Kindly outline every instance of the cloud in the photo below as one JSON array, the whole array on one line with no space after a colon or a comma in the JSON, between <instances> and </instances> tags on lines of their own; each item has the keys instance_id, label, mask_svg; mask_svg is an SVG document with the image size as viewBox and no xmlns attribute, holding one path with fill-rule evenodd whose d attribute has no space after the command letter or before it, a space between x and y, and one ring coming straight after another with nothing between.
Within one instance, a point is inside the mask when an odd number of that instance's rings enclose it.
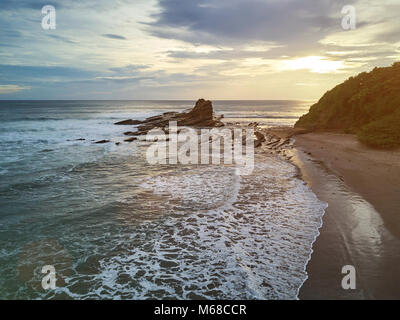
<instances>
[{"instance_id":1,"label":"cloud","mask_svg":"<svg viewBox=\"0 0 400 320\"><path fill-rule=\"evenodd\" d=\"M56 40L64 42L70 44L74 44L78 43L65 37L53 34L50 34L47 36Z\"/></svg>"},{"instance_id":2,"label":"cloud","mask_svg":"<svg viewBox=\"0 0 400 320\"><path fill-rule=\"evenodd\" d=\"M18 38L20 38L22 37L22 33L21 32L17 30L15 30L5 29L7 28L0 30L0 38L3 39L7 38L8 41Z\"/></svg>"},{"instance_id":3,"label":"cloud","mask_svg":"<svg viewBox=\"0 0 400 320\"><path fill-rule=\"evenodd\" d=\"M19 92L25 90L30 90L31 88L26 86L12 85L0 85L0 94L7 94Z\"/></svg>"},{"instance_id":4,"label":"cloud","mask_svg":"<svg viewBox=\"0 0 400 320\"><path fill-rule=\"evenodd\" d=\"M6 81L6 80L10 79L14 81L29 80L36 79L40 79L44 81L53 79L66 78L78 79L87 78L93 77L95 73L91 71L84 70L71 67L55 66L37 66L15 65L0 65L0 80Z\"/></svg>"},{"instance_id":5,"label":"cloud","mask_svg":"<svg viewBox=\"0 0 400 320\"><path fill-rule=\"evenodd\" d=\"M20 46L15 44L7 43L0 43L0 47L13 48L19 48Z\"/></svg>"},{"instance_id":6,"label":"cloud","mask_svg":"<svg viewBox=\"0 0 400 320\"><path fill-rule=\"evenodd\" d=\"M260 41L274 42L286 45L291 44L298 44L299 38L304 43L316 42L328 33L341 28L341 22L340 13L343 6L353 3L357 0L327 0L323 1L317 0L302 1L294 0L200 0L159 0L160 12L152 16L154 21L147 24L149 33L162 38L177 39L192 43L213 44L226 44L231 45L245 42Z\"/></svg>"},{"instance_id":7,"label":"cloud","mask_svg":"<svg viewBox=\"0 0 400 320\"><path fill-rule=\"evenodd\" d=\"M151 77L136 77L118 76L106 76L104 77L97 77L96 80L110 81L114 82L127 83L137 83L143 80L145 80L154 79Z\"/></svg>"},{"instance_id":8,"label":"cloud","mask_svg":"<svg viewBox=\"0 0 400 320\"><path fill-rule=\"evenodd\" d=\"M107 38L121 40L127 40L127 38L123 36L114 34L103 34L102 36Z\"/></svg>"},{"instance_id":9,"label":"cloud","mask_svg":"<svg viewBox=\"0 0 400 320\"><path fill-rule=\"evenodd\" d=\"M0 9L5 10L15 11L21 9L41 10L42 7L48 5L53 5L56 9L73 8L79 8L88 7L97 8L108 5L106 0L96 0L76 1L54 0L49 1L45 0L1 0L0 5ZM115 4L110 4L111 6L114 5L115 7Z\"/></svg>"},{"instance_id":10,"label":"cloud","mask_svg":"<svg viewBox=\"0 0 400 320\"><path fill-rule=\"evenodd\" d=\"M137 73L146 69L148 69L151 67L147 65L136 65L131 64L121 67L119 67L109 68L109 70L120 75L125 75L135 73Z\"/></svg>"},{"instance_id":11,"label":"cloud","mask_svg":"<svg viewBox=\"0 0 400 320\"><path fill-rule=\"evenodd\" d=\"M196 94L224 98L260 98L317 97L326 90L350 76L372 68L377 65L390 65L400 54L400 43L397 39L400 23L397 16L400 6L395 0L345 0L89 0L71 1L59 0L0 0L0 86L15 85L32 90L16 91L0 98L52 98L96 98L96 92L111 98L189 98ZM57 29L50 32L41 29L41 7L46 4L55 5L57 12ZM343 5L354 5L357 10L357 30L344 31L341 26ZM320 84L316 88L305 84ZM286 87L296 87L288 92ZM323 73L334 70L339 72Z\"/></svg>"}]
</instances>

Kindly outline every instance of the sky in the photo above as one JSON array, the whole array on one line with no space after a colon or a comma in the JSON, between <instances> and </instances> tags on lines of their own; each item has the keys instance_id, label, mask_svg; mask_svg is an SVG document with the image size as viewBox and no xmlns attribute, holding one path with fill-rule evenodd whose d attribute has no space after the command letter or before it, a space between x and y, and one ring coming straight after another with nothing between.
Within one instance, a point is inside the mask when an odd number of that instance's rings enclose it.
<instances>
[{"instance_id":1,"label":"sky","mask_svg":"<svg viewBox=\"0 0 400 320\"><path fill-rule=\"evenodd\" d=\"M327 91L351 76L381 66L388 66L400 59L400 0L113 0L0 0L0 99L62 99L77 100L81 99L192 100L203 98L217 100L284 99L317 100ZM42 8L50 4L56 9L56 27L47 30L42 27ZM342 12L343 6L353 6L356 16L348 17L349 11ZM343 28L343 20L356 22L355 29Z\"/></svg>"}]
</instances>

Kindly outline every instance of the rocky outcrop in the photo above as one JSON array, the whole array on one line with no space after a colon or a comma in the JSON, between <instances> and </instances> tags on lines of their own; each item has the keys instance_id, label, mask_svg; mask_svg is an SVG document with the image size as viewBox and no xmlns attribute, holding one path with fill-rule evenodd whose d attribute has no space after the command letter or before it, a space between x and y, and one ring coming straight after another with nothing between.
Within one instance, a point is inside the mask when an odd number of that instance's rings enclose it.
<instances>
[{"instance_id":1,"label":"rocky outcrop","mask_svg":"<svg viewBox=\"0 0 400 320\"><path fill-rule=\"evenodd\" d=\"M260 141L262 143L266 141L266 139L263 133L262 133L258 131L257 132L256 130L255 135L258 141Z\"/></svg>"},{"instance_id":2,"label":"rocky outcrop","mask_svg":"<svg viewBox=\"0 0 400 320\"><path fill-rule=\"evenodd\" d=\"M115 125L138 125L142 123L142 122L138 120L134 120L130 119L128 120L126 120L115 123Z\"/></svg>"},{"instance_id":3,"label":"rocky outcrop","mask_svg":"<svg viewBox=\"0 0 400 320\"><path fill-rule=\"evenodd\" d=\"M188 112L167 112L160 115L148 118L142 121L129 119L115 123L117 125L133 125L138 126L136 132L130 131L123 133L128 136L137 136L146 135L151 130L157 128L165 129L169 124L170 121L176 121L179 126L184 126L201 128L218 127L224 126L224 123L221 121L222 117L214 117L214 113L211 101L201 99L196 102L195 108Z\"/></svg>"},{"instance_id":4,"label":"rocky outcrop","mask_svg":"<svg viewBox=\"0 0 400 320\"><path fill-rule=\"evenodd\" d=\"M289 127L273 127L275 128L263 129L256 129L255 136L256 136L255 147L259 146L263 146L263 151L267 153L274 154L278 154L286 159L290 160L293 155L291 151L293 142L292 137L299 135L305 132L302 130Z\"/></svg>"},{"instance_id":5,"label":"rocky outcrop","mask_svg":"<svg viewBox=\"0 0 400 320\"><path fill-rule=\"evenodd\" d=\"M169 134L168 129L170 121L176 121L178 126L184 127L205 128L223 127L225 125L222 121L223 116L215 116L211 100L210 101L199 99L192 110L185 112L167 112L160 115L154 116L141 121L131 119L115 123L118 125L132 125L136 127L136 130L128 131L123 134L129 137L123 141L127 142L132 142L138 140L142 136L146 135L150 130L158 128L163 130L167 136L165 141L169 140L168 136ZM287 139L280 139L260 129L257 122L253 122L248 125L242 127L243 131L247 128L254 128L255 132L254 147L259 148L264 145L268 148L275 148L277 145L282 146L288 143ZM230 124L234 127L241 126L240 122L235 124ZM243 137L243 144L246 144L246 137Z\"/></svg>"},{"instance_id":6,"label":"rocky outcrop","mask_svg":"<svg viewBox=\"0 0 400 320\"><path fill-rule=\"evenodd\" d=\"M216 124L213 118L213 109L211 101L207 101L203 99L199 99L196 103L195 107L180 120L178 122L178 126L199 126L212 127Z\"/></svg>"},{"instance_id":7,"label":"rocky outcrop","mask_svg":"<svg viewBox=\"0 0 400 320\"><path fill-rule=\"evenodd\" d=\"M110 140L102 140L95 142L95 144L101 144L110 143Z\"/></svg>"},{"instance_id":8,"label":"rocky outcrop","mask_svg":"<svg viewBox=\"0 0 400 320\"><path fill-rule=\"evenodd\" d=\"M137 138L135 137L133 137L131 138L123 140L126 142L132 142L137 140Z\"/></svg>"}]
</instances>

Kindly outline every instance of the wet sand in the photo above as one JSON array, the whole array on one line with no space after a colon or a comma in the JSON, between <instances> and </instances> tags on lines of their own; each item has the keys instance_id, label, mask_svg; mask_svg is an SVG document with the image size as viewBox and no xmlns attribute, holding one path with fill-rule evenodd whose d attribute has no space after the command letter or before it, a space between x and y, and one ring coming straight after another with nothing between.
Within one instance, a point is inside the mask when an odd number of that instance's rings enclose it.
<instances>
[{"instance_id":1,"label":"wet sand","mask_svg":"<svg viewBox=\"0 0 400 320\"><path fill-rule=\"evenodd\" d=\"M341 134L323 133L310 133L296 137L293 161L300 169L303 178L322 201L327 202L329 206L324 217L320 235L314 245L312 258L307 267L309 278L300 290L299 299L400 299L400 219L400 151L385 151L370 149L360 144L354 136ZM341 288L342 277L341 270L344 265L354 265L357 273L357 289L348 291Z\"/></svg>"}]
</instances>

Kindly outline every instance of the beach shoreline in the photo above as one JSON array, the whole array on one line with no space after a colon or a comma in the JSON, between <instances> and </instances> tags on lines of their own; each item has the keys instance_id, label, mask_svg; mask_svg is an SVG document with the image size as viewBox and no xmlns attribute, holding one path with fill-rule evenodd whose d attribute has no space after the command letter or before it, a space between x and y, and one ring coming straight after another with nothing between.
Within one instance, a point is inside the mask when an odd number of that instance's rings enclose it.
<instances>
[{"instance_id":1,"label":"beach shoreline","mask_svg":"<svg viewBox=\"0 0 400 320\"><path fill-rule=\"evenodd\" d=\"M397 285L400 281L397 271L400 264L400 253L398 249L400 242L400 222L396 210L400 205L400 151L387 151L371 149L360 144L353 135L329 133L309 133L295 136L291 160L300 170L301 177L317 196L321 200L328 204L320 231L320 235L314 243L312 256L307 266L308 278L300 289L299 299L397 299L400 295L400 290ZM344 276L341 271L344 265L353 265L357 273L357 290L345 290L340 286Z\"/></svg>"}]
</instances>

